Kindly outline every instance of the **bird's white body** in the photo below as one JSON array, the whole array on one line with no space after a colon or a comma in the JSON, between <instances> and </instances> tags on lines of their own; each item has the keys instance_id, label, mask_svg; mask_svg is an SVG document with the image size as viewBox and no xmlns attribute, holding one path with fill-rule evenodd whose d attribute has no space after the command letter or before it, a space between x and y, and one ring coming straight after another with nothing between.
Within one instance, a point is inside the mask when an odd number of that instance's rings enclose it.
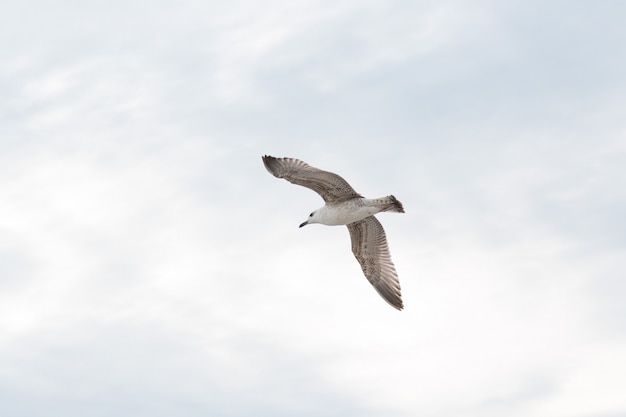
<instances>
[{"instance_id":1,"label":"bird's white body","mask_svg":"<svg viewBox=\"0 0 626 417\"><path fill-rule=\"evenodd\" d=\"M386 204L386 198L375 199L357 198L337 203L330 203L313 212L303 224L309 224L318 223L331 226L338 225L347 225L364 219L385 210Z\"/></svg>"}]
</instances>

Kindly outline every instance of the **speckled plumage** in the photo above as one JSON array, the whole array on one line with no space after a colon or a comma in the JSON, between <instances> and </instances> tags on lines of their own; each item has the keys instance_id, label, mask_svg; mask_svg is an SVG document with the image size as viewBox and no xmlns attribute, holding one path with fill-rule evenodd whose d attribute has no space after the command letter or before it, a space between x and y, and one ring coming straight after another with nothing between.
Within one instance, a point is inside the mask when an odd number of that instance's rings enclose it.
<instances>
[{"instance_id":1,"label":"speckled plumage","mask_svg":"<svg viewBox=\"0 0 626 417\"><path fill-rule=\"evenodd\" d=\"M350 233L353 253L361 266L363 273L376 290L390 305L399 310L403 308L399 280L391 257L383 227L373 215L383 211L404 212L402 204L392 195L375 199L366 199L359 194L339 175L312 167L300 160L291 158L277 158L265 155L262 159L267 170L276 177L283 178L292 183L312 189L322 197L326 204L312 213L300 226L315 223L330 225L346 225Z\"/></svg>"}]
</instances>

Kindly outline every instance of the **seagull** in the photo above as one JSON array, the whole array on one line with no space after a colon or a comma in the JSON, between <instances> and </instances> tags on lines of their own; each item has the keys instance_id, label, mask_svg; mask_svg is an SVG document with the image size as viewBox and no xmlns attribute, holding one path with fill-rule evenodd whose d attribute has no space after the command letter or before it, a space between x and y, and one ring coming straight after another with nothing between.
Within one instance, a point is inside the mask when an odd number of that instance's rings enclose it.
<instances>
[{"instance_id":1,"label":"seagull","mask_svg":"<svg viewBox=\"0 0 626 417\"><path fill-rule=\"evenodd\" d=\"M292 183L306 187L318 193L325 202L324 206L310 214L307 220L300 224L299 227L316 223L327 225L347 225L351 239L352 251L359 263L365 276L382 298L397 310L403 310L399 280L391 257L383 227L374 215L384 211L404 213L403 205L392 195L374 199L367 199L359 194L340 175L315 168L298 159L290 158L278 158L266 155L262 159L266 169L277 178L283 178Z\"/></svg>"}]
</instances>

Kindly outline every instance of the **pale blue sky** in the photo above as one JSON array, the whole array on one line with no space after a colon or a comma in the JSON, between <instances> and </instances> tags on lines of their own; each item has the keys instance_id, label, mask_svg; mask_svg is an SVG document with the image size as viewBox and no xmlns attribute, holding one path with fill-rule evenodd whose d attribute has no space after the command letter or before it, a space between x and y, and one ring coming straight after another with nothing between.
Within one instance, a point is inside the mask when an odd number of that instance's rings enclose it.
<instances>
[{"instance_id":1,"label":"pale blue sky","mask_svg":"<svg viewBox=\"0 0 626 417\"><path fill-rule=\"evenodd\" d=\"M265 416L610 417L626 415L626 310L625 306L626 212L626 5L616 1L474 1L284 1L242 2L14 2L0 7L0 337L0 414L15 416ZM407 214L380 214L402 285L405 311L394 311L370 288L352 254L345 227L296 227L323 202L314 192L271 177L261 163L262 154L294 157L344 176L362 195L377 197L393 193L404 205Z\"/></svg>"}]
</instances>

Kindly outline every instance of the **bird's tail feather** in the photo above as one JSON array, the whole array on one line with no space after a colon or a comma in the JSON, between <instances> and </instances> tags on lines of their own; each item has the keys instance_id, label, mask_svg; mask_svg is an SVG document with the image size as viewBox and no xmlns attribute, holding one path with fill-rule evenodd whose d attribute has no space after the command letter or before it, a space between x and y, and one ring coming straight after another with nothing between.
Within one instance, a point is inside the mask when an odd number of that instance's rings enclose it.
<instances>
[{"instance_id":1,"label":"bird's tail feather","mask_svg":"<svg viewBox=\"0 0 626 417\"><path fill-rule=\"evenodd\" d=\"M381 208L381 211L387 211L394 212L403 213L405 212L402 204L399 200L398 201L394 195L390 195L385 197L376 199L375 201L375 205Z\"/></svg>"}]
</instances>

